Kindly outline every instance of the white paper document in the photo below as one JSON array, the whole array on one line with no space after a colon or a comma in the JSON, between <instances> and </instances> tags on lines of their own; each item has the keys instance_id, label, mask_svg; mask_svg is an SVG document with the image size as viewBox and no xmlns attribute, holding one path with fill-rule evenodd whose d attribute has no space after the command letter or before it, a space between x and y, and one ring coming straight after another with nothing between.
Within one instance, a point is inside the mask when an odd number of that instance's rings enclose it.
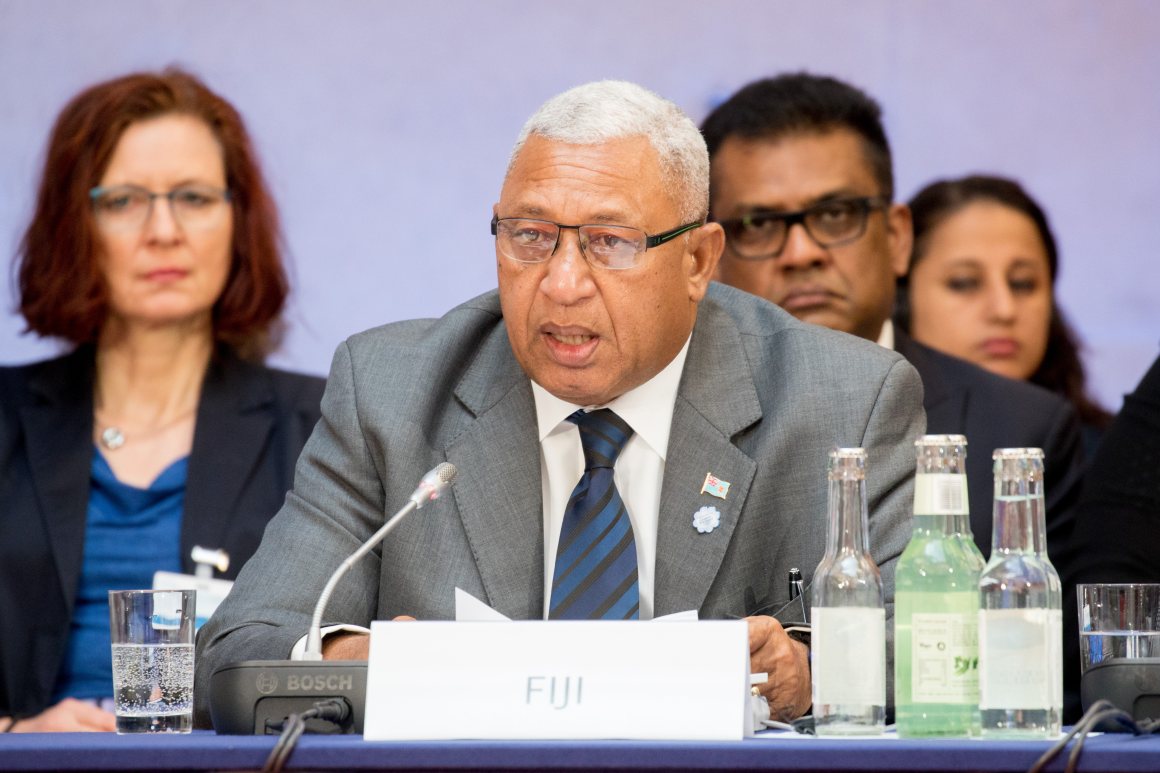
<instances>
[{"instance_id":1,"label":"white paper document","mask_svg":"<svg viewBox=\"0 0 1160 773\"><path fill-rule=\"evenodd\" d=\"M459 622L487 622L506 621L510 619L463 589L455 587L455 603L456 607L455 620ZM698 621L698 610L692 609L658 617L653 621Z\"/></svg>"},{"instance_id":2,"label":"white paper document","mask_svg":"<svg viewBox=\"0 0 1160 773\"><path fill-rule=\"evenodd\" d=\"M491 622L506 621L511 620L464 590L455 587L455 621L460 622Z\"/></svg>"}]
</instances>

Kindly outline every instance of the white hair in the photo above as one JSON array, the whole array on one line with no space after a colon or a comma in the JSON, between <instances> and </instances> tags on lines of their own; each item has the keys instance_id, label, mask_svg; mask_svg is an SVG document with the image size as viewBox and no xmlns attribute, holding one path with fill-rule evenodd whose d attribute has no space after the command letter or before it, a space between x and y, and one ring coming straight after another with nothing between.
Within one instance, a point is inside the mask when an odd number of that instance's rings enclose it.
<instances>
[{"instance_id":1,"label":"white hair","mask_svg":"<svg viewBox=\"0 0 1160 773\"><path fill-rule=\"evenodd\" d=\"M604 80L575 87L547 101L525 123L511 153L508 168L510 172L525 142L533 134L552 140L572 144L589 145L638 136L646 137L658 155L663 183L671 195L683 222L703 220L707 216L709 189L709 159L706 144L696 125L675 104L636 84L624 81Z\"/></svg>"}]
</instances>

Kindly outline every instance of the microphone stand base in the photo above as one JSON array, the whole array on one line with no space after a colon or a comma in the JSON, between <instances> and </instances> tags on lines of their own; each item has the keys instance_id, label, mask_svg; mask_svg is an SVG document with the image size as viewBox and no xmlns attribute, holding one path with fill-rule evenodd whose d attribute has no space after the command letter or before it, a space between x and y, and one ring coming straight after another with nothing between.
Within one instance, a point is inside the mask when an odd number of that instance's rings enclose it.
<instances>
[{"instance_id":1,"label":"microphone stand base","mask_svg":"<svg viewBox=\"0 0 1160 773\"><path fill-rule=\"evenodd\" d=\"M210 714L215 731L219 734L244 735L279 734L287 716L308 710L318 701L330 699L345 701L351 708L349 719L341 725L321 720L307 720L307 732L362 734L366 693L367 661L278 661L246 661L221 667L211 675L209 691Z\"/></svg>"}]
</instances>

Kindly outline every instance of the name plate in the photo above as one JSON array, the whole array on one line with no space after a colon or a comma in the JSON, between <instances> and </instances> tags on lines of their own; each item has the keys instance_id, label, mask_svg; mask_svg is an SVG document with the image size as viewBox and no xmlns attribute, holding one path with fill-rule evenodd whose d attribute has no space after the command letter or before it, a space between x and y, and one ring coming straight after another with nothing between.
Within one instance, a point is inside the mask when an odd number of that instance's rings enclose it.
<instances>
[{"instance_id":1,"label":"name plate","mask_svg":"<svg viewBox=\"0 0 1160 773\"><path fill-rule=\"evenodd\" d=\"M539 621L485 622L373 622L371 638L363 737L369 740L532 739L741 740L749 707L748 628L744 620L687 622Z\"/></svg>"}]
</instances>

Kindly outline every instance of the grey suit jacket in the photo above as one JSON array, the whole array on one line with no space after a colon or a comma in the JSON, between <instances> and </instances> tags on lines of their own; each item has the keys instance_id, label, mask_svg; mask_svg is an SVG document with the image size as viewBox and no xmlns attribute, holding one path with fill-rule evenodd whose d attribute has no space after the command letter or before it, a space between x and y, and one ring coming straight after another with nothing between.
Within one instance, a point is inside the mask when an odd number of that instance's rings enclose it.
<instances>
[{"instance_id":1,"label":"grey suit jacket","mask_svg":"<svg viewBox=\"0 0 1160 773\"><path fill-rule=\"evenodd\" d=\"M329 602L327 620L362 624L403 614L429 619L452 619L454 587L461 587L514 619L541 618L544 592L542 494L536 416L530 383L511 350L496 291L454 309L441 319L397 323L356 335L338 347L323 401L323 417L299 459L294 488L229 597L199 635L197 663L199 722L205 724L209 675L221 665L254 658L283 658L306 631L315 601L332 570L403 504L423 473L446 459L460 470L451 493L412 516L339 584ZM653 591L655 615L696 608L706 619L776 613L787 599L787 571L799 566L808 582L823 553L826 534L826 452L835 445L867 447L871 548L893 600L893 565L909 536L915 439L926 427L918 373L898 355L857 338L800 322L765 300L715 284L701 303L675 405L661 497ZM721 527L702 535L692 526L693 513L708 503L721 510ZM699 492L708 471L732 484L725 502Z\"/></svg>"}]
</instances>

